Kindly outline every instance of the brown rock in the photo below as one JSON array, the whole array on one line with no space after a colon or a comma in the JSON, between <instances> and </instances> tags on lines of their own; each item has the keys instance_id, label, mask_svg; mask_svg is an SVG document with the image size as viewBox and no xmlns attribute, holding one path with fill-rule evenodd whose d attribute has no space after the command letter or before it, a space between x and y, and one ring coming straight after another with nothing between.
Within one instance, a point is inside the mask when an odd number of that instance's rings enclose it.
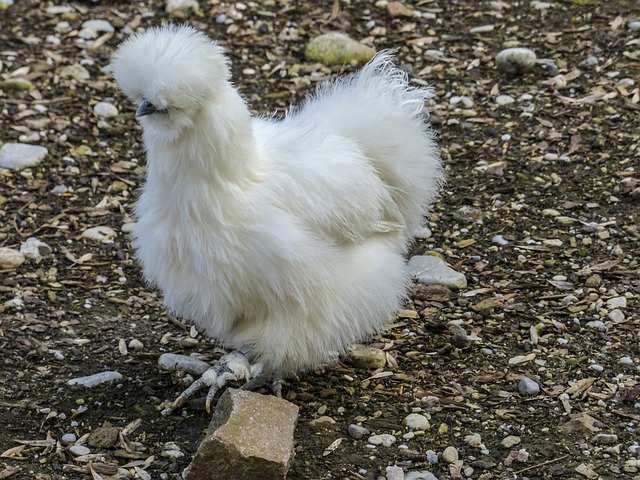
<instances>
[{"instance_id":1,"label":"brown rock","mask_svg":"<svg viewBox=\"0 0 640 480\"><path fill-rule=\"evenodd\" d=\"M373 370L386 366L386 355L383 350L369 346L359 344L354 346L348 355L352 359L354 367Z\"/></svg>"},{"instance_id":2,"label":"brown rock","mask_svg":"<svg viewBox=\"0 0 640 480\"><path fill-rule=\"evenodd\" d=\"M293 436L298 414L298 407L283 399L238 389L227 389L218 402L206 435L192 461L185 471L184 476L185 480L227 480L232 478L239 480L276 480L285 478L293 457Z\"/></svg>"},{"instance_id":3,"label":"brown rock","mask_svg":"<svg viewBox=\"0 0 640 480\"><path fill-rule=\"evenodd\" d=\"M583 412L581 413L572 415L569 421L559 427L559 431L564 434L581 433L594 432L598 430L597 424L599 424L598 420Z\"/></svg>"},{"instance_id":4,"label":"brown rock","mask_svg":"<svg viewBox=\"0 0 640 480\"><path fill-rule=\"evenodd\" d=\"M413 17L413 10L409 7L403 3L399 1L388 2L387 8L389 15L393 17L397 17L401 16L408 17Z\"/></svg>"},{"instance_id":5,"label":"brown rock","mask_svg":"<svg viewBox=\"0 0 640 480\"><path fill-rule=\"evenodd\" d=\"M92 431L87 440L88 445L98 448L108 448L114 446L118 442L120 429L111 425L109 422L105 422L103 425Z\"/></svg>"}]
</instances>

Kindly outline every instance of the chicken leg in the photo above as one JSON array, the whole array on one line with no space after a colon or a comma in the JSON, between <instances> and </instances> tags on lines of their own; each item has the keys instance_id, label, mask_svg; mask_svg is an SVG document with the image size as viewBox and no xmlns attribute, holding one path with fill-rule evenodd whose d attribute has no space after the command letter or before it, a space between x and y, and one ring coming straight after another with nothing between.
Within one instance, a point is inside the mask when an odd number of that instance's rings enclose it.
<instances>
[{"instance_id":1,"label":"chicken leg","mask_svg":"<svg viewBox=\"0 0 640 480\"><path fill-rule=\"evenodd\" d=\"M173 403L162 411L162 415L169 415L176 409L180 407L197 392L205 387L209 387L205 403L205 407L208 413L210 413L212 401L218 391L232 381L243 380L249 382L253 376L259 375L262 369L259 364L251 366L249 359L250 348L244 347L227 354L215 361L209 369L202 374L200 378L193 382L188 388L183 391Z\"/></svg>"}]
</instances>

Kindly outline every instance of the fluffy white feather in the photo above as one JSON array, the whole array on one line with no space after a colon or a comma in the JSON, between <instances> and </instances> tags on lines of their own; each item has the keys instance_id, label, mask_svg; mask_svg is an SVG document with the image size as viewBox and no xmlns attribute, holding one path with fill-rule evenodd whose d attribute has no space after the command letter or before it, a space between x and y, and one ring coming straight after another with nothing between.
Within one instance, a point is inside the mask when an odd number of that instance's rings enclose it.
<instances>
[{"instance_id":1,"label":"fluffy white feather","mask_svg":"<svg viewBox=\"0 0 640 480\"><path fill-rule=\"evenodd\" d=\"M425 120L424 101L432 95L429 89L409 87L406 75L394 67L390 53L380 53L356 75L321 87L314 97L282 119L252 118L245 103L230 81L230 69L221 48L202 33L186 26L155 28L126 40L111 62L117 82L131 99L153 106L158 112L140 117L148 160L148 177L135 211L137 218L133 244L147 279L162 290L167 307L205 330L207 334L230 347L249 346L266 371L276 376L311 368L344 352L349 345L380 330L402 303L410 279L403 254L439 191L443 173L432 132Z\"/></svg>"}]
</instances>

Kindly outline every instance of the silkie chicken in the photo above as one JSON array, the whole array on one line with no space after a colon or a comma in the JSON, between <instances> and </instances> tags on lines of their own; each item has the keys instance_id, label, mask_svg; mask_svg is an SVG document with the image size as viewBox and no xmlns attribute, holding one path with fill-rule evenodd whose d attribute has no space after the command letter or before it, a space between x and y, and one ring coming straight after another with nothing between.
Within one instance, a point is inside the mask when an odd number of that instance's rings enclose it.
<instances>
[{"instance_id":1,"label":"silkie chicken","mask_svg":"<svg viewBox=\"0 0 640 480\"><path fill-rule=\"evenodd\" d=\"M216 391L230 380L246 380L245 388L284 378L337 358L352 344L380 331L405 300L410 278L404 255L438 194L444 175L433 133L426 119L425 100L433 96L430 89L409 86L407 75L394 66L390 52L379 53L356 74L319 87L315 95L281 119L252 117L243 98L231 82L229 63L221 47L193 27L169 25L140 33L123 42L112 59L113 74L124 93L139 105L136 114L143 128L148 167L146 183L135 209L137 222L132 234L134 250L147 280L162 290L165 305L174 313L190 321L219 343L237 349L219 359L164 412L177 408L199 388L210 387L206 402L208 410Z\"/></svg>"}]
</instances>

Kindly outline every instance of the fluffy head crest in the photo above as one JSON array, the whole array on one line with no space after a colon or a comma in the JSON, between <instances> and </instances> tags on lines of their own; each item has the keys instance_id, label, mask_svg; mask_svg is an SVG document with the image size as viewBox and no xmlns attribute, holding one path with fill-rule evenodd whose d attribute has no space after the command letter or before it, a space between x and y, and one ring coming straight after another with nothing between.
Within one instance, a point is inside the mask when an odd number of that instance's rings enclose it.
<instances>
[{"instance_id":1,"label":"fluffy head crest","mask_svg":"<svg viewBox=\"0 0 640 480\"><path fill-rule=\"evenodd\" d=\"M215 92L228 83L230 72L225 55L220 47L203 33L187 25L168 25L154 28L129 38L119 47L112 60L112 66L115 78L126 95L138 103L144 98L159 110L195 112L204 101L215 102Z\"/></svg>"}]
</instances>

